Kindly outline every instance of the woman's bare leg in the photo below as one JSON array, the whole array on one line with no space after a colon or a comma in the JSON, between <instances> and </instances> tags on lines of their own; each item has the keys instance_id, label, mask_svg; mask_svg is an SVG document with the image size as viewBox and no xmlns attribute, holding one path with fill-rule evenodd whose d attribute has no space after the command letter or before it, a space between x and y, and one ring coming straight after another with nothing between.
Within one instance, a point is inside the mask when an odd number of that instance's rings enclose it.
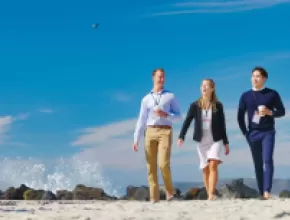
<instances>
[{"instance_id":1,"label":"woman's bare leg","mask_svg":"<svg viewBox=\"0 0 290 220\"><path fill-rule=\"evenodd\" d=\"M218 167L219 161L217 160L210 160L209 163L209 181L208 198L209 200L213 200L214 198L214 193L215 193L218 180Z\"/></svg>"},{"instance_id":2,"label":"woman's bare leg","mask_svg":"<svg viewBox=\"0 0 290 220\"><path fill-rule=\"evenodd\" d=\"M209 177L210 171L209 166L208 166L204 168L203 171L203 177L204 185L206 189L208 196L209 194Z\"/></svg>"}]
</instances>

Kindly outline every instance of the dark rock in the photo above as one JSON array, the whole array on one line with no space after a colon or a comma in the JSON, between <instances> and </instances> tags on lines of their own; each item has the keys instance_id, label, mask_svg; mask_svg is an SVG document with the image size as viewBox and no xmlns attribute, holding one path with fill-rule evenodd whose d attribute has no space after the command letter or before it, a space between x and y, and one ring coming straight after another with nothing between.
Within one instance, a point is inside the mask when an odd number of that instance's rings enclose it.
<instances>
[{"instance_id":1,"label":"dark rock","mask_svg":"<svg viewBox=\"0 0 290 220\"><path fill-rule=\"evenodd\" d=\"M0 199L9 200L24 200L22 199L31 200L118 200L126 200L149 201L150 197L150 192L148 186L128 186L126 193L123 197L119 198L114 197L107 194L102 188L94 187L89 187L82 184L79 184L75 186L74 190L70 191L66 190L58 190L55 194L50 191L32 189L22 184L18 188L12 187L3 192L0 189ZM234 198L240 198L244 199L251 198L258 198L259 194L256 190L245 185L243 179L237 179L227 184L222 185L215 193L217 197L221 197L229 199ZM189 188L188 190L183 193L177 188L175 188L176 193L174 197L185 200L206 200L208 197L205 187L200 188L198 184L196 187ZM160 196L160 200L166 200L166 191L164 185L160 185L159 188ZM284 190L280 192L279 197L286 198L290 198L290 191ZM189 184L188 187L192 187Z\"/></svg>"},{"instance_id":2,"label":"dark rock","mask_svg":"<svg viewBox=\"0 0 290 220\"><path fill-rule=\"evenodd\" d=\"M200 189L197 194L195 198L193 199L198 200L207 200L208 199L208 195L205 187L204 187L200 188Z\"/></svg>"},{"instance_id":3,"label":"dark rock","mask_svg":"<svg viewBox=\"0 0 290 220\"><path fill-rule=\"evenodd\" d=\"M225 184L220 187L218 191L221 193L222 197L225 198L229 199L240 198L244 199L255 198L259 197L259 194L257 190L251 188L244 184L243 179L236 179L238 180L234 180L229 184Z\"/></svg>"},{"instance_id":4,"label":"dark rock","mask_svg":"<svg viewBox=\"0 0 290 220\"><path fill-rule=\"evenodd\" d=\"M89 187L82 185L77 185L73 191L73 200L113 200L114 198L106 194L103 189L94 187Z\"/></svg>"},{"instance_id":5,"label":"dark rock","mask_svg":"<svg viewBox=\"0 0 290 220\"><path fill-rule=\"evenodd\" d=\"M159 186L160 200L166 200L166 190L164 185L160 185L162 186ZM175 195L178 199L179 198L181 197L181 193L180 189L176 188L174 189L175 191Z\"/></svg>"},{"instance_id":6,"label":"dark rock","mask_svg":"<svg viewBox=\"0 0 290 220\"><path fill-rule=\"evenodd\" d=\"M123 200L133 200L144 201L148 201L150 196L149 189L149 187L145 186L140 186L140 187L129 185L126 189L126 195L121 198Z\"/></svg>"},{"instance_id":7,"label":"dark rock","mask_svg":"<svg viewBox=\"0 0 290 220\"><path fill-rule=\"evenodd\" d=\"M205 186L200 188L189 188L182 196L183 199L186 200L207 200L208 197Z\"/></svg>"},{"instance_id":8,"label":"dark rock","mask_svg":"<svg viewBox=\"0 0 290 220\"><path fill-rule=\"evenodd\" d=\"M222 198L222 195L217 189L214 194L217 198Z\"/></svg>"},{"instance_id":9,"label":"dark rock","mask_svg":"<svg viewBox=\"0 0 290 220\"><path fill-rule=\"evenodd\" d=\"M126 193L125 197L129 198L133 197L133 196L135 192L138 188L138 187L130 185L129 186L128 185L126 189Z\"/></svg>"},{"instance_id":10,"label":"dark rock","mask_svg":"<svg viewBox=\"0 0 290 220\"><path fill-rule=\"evenodd\" d=\"M20 187L16 188L12 187L9 187L4 193L3 198L6 200L23 200L24 198L24 193L25 191L30 189L30 188L23 184L21 184Z\"/></svg>"},{"instance_id":11,"label":"dark rock","mask_svg":"<svg viewBox=\"0 0 290 220\"><path fill-rule=\"evenodd\" d=\"M56 193L56 199L59 200L72 200L73 198L73 193L71 191L65 190L57 190Z\"/></svg>"},{"instance_id":12,"label":"dark rock","mask_svg":"<svg viewBox=\"0 0 290 220\"><path fill-rule=\"evenodd\" d=\"M148 186L135 186L129 185L126 190L126 195L125 195L118 199L125 200L132 200L145 201L149 201L150 197L150 193L149 188ZM166 192L165 187L164 185L160 185L159 188L159 192L160 200L165 200L166 198ZM175 197L180 198L181 196L181 190L177 188L175 188Z\"/></svg>"},{"instance_id":13,"label":"dark rock","mask_svg":"<svg viewBox=\"0 0 290 220\"><path fill-rule=\"evenodd\" d=\"M279 193L279 197L282 198L290 198L290 191L288 190L283 190Z\"/></svg>"},{"instance_id":14,"label":"dark rock","mask_svg":"<svg viewBox=\"0 0 290 220\"><path fill-rule=\"evenodd\" d=\"M0 192L0 200L3 200L5 195L4 194L4 193L1 189Z\"/></svg>"},{"instance_id":15,"label":"dark rock","mask_svg":"<svg viewBox=\"0 0 290 220\"><path fill-rule=\"evenodd\" d=\"M225 184L224 185L220 187L219 191L222 195L223 198L233 199L238 198L242 198L242 197L241 193L237 191L232 187L230 186L232 185Z\"/></svg>"},{"instance_id":16,"label":"dark rock","mask_svg":"<svg viewBox=\"0 0 290 220\"><path fill-rule=\"evenodd\" d=\"M191 188L187 190L182 197L184 200L194 200L197 196L200 191L200 188Z\"/></svg>"},{"instance_id":17,"label":"dark rock","mask_svg":"<svg viewBox=\"0 0 290 220\"><path fill-rule=\"evenodd\" d=\"M24 199L27 200L41 200L45 192L44 190L37 190L29 189L30 190L26 190L24 193Z\"/></svg>"},{"instance_id":18,"label":"dark rock","mask_svg":"<svg viewBox=\"0 0 290 220\"><path fill-rule=\"evenodd\" d=\"M143 187L138 187L133 195L133 197L129 197L131 201L132 200L144 201L148 201L150 200L150 196L149 189L148 187L142 186Z\"/></svg>"},{"instance_id":19,"label":"dark rock","mask_svg":"<svg viewBox=\"0 0 290 220\"><path fill-rule=\"evenodd\" d=\"M45 191L43 195L42 196L41 200L56 200L56 195L50 191Z\"/></svg>"}]
</instances>

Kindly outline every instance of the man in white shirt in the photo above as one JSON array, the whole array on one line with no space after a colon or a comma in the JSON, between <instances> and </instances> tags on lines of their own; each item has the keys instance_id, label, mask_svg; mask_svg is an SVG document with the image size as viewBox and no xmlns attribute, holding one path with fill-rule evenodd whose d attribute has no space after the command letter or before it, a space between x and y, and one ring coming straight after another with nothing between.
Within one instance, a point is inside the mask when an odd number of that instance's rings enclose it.
<instances>
[{"instance_id":1,"label":"man in white shirt","mask_svg":"<svg viewBox=\"0 0 290 220\"><path fill-rule=\"evenodd\" d=\"M174 94L164 89L165 75L164 69L158 68L153 71L152 76L154 85L152 91L143 98L141 102L141 106L138 120L136 126L134 136L133 150L138 152L138 145L141 134L145 134L145 149L147 165L148 180L150 191L150 200L153 202L158 202L160 198L159 193L159 189L157 173L157 155L158 157L159 165L162 175L166 191L166 200L173 200L175 192L172 182L170 167L171 150L172 140L172 121L175 119L181 119L181 113L177 101Z\"/></svg>"}]
</instances>

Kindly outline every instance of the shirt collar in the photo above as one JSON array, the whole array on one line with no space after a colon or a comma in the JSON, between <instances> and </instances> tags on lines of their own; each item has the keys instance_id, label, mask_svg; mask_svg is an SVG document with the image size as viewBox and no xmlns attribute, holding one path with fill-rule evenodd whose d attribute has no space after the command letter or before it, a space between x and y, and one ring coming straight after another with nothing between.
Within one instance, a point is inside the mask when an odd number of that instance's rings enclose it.
<instances>
[{"instance_id":1,"label":"shirt collar","mask_svg":"<svg viewBox=\"0 0 290 220\"><path fill-rule=\"evenodd\" d=\"M260 91L264 89L265 87L260 88L262 89L257 89L253 87L252 90L255 91Z\"/></svg>"},{"instance_id":2,"label":"shirt collar","mask_svg":"<svg viewBox=\"0 0 290 220\"><path fill-rule=\"evenodd\" d=\"M150 92L151 94L155 94L154 93L158 94L162 94L165 90L164 88L162 89L158 92L157 93L153 91L153 88Z\"/></svg>"}]
</instances>

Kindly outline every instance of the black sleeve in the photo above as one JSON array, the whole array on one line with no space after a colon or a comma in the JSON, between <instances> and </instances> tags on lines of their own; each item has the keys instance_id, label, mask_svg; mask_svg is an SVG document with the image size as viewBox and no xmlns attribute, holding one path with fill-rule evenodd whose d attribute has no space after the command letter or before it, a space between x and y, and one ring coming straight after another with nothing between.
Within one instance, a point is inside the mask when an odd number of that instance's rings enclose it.
<instances>
[{"instance_id":1,"label":"black sleeve","mask_svg":"<svg viewBox=\"0 0 290 220\"><path fill-rule=\"evenodd\" d=\"M227 135L226 126L226 122L224 110L223 106L220 102L220 109L221 113L220 111L222 124L223 126L223 131L222 129L223 135L223 144L225 145L229 144L228 138Z\"/></svg>"},{"instance_id":2,"label":"black sleeve","mask_svg":"<svg viewBox=\"0 0 290 220\"><path fill-rule=\"evenodd\" d=\"M185 136L190 125L195 115L196 108L196 104L194 103L192 103L189 108L185 119L182 126L179 136L179 140L180 139L184 140L185 138Z\"/></svg>"},{"instance_id":3,"label":"black sleeve","mask_svg":"<svg viewBox=\"0 0 290 220\"><path fill-rule=\"evenodd\" d=\"M244 96L242 95L240 98L239 103L237 115L237 119L239 127L243 135L246 135L247 131L245 120L246 106L246 104L244 100Z\"/></svg>"},{"instance_id":4,"label":"black sleeve","mask_svg":"<svg viewBox=\"0 0 290 220\"><path fill-rule=\"evenodd\" d=\"M275 92L276 96L275 94L275 102L274 107L275 109L273 111L273 117L278 118L284 116L285 116L285 108L280 96L278 92Z\"/></svg>"}]
</instances>

